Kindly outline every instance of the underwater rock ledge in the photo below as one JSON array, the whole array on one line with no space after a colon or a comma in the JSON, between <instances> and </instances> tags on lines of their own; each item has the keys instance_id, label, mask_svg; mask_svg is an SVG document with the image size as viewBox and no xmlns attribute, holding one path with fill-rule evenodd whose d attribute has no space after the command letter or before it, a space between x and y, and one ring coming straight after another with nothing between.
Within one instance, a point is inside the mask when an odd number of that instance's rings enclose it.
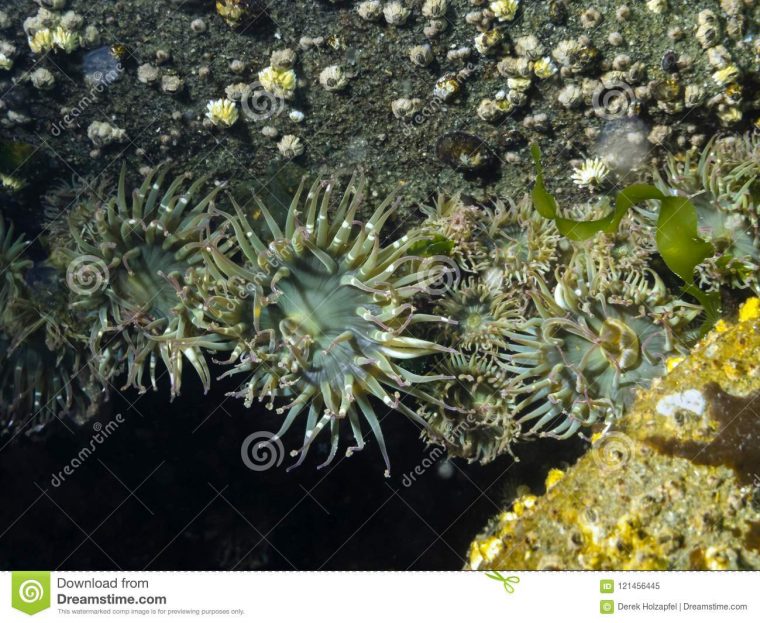
<instances>
[{"instance_id":1,"label":"underwater rock ledge","mask_svg":"<svg viewBox=\"0 0 760 623\"><path fill-rule=\"evenodd\" d=\"M682 360L669 361L670 372L641 394L630 411L612 430L594 437L591 449L565 473L553 468L546 478L546 491L542 496L522 495L496 517L470 545L467 570L505 569L638 570L669 569L760 569L760 323L760 299L754 298L744 304L734 325L722 321Z\"/></svg>"}]
</instances>

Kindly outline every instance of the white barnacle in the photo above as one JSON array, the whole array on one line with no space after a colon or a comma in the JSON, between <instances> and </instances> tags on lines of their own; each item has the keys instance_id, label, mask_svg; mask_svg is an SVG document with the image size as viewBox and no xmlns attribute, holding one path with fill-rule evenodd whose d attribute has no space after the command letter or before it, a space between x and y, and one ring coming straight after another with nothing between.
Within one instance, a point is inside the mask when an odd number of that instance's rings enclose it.
<instances>
[{"instance_id":1,"label":"white barnacle","mask_svg":"<svg viewBox=\"0 0 760 623\"><path fill-rule=\"evenodd\" d=\"M571 178L575 184L581 187L592 188L598 188L609 174L610 170L603 160L597 158L592 159L586 159L580 166L574 167Z\"/></svg>"}]
</instances>

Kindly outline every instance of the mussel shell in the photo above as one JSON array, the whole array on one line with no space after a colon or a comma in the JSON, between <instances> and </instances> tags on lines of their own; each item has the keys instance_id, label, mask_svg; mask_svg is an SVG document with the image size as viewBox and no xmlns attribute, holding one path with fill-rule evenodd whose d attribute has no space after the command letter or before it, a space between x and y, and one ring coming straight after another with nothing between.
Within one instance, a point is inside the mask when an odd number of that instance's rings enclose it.
<instances>
[{"instance_id":1,"label":"mussel shell","mask_svg":"<svg viewBox=\"0 0 760 623\"><path fill-rule=\"evenodd\" d=\"M490 169L495 165L497 160L492 150L484 140L475 135L460 131L453 131L440 136L436 145L436 154L439 160L457 170L464 172L480 172Z\"/></svg>"}]
</instances>

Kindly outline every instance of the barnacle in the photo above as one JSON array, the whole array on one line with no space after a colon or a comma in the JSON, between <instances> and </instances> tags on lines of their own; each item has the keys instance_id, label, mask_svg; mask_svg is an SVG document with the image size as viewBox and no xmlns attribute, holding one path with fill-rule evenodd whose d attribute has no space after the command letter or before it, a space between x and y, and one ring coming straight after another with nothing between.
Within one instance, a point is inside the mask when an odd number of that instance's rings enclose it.
<instances>
[{"instance_id":1,"label":"barnacle","mask_svg":"<svg viewBox=\"0 0 760 623\"><path fill-rule=\"evenodd\" d=\"M687 195L696 208L700 235L715 247L716 253L696 268L702 286L714 290L723 285L738 288L750 288L760 293L760 207L757 200L760 195L760 142L752 136L710 141L697 160L690 154L669 157L664 173L656 182L663 192ZM642 211L651 218L652 214Z\"/></svg>"},{"instance_id":2,"label":"barnacle","mask_svg":"<svg viewBox=\"0 0 760 623\"><path fill-rule=\"evenodd\" d=\"M507 452L512 454L512 446L520 437L520 426L515 420L510 398L507 377L503 370L494 362L476 354L466 356L459 354L446 359L441 366L441 371L450 378L435 383L435 394L444 397L445 402L458 405L459 411L454 411L430 404L421 406L418 413L429 423L429 429L423 430L423 437L429 441L444 446L450 455L461 457L484 464Z\"/></svg>"},{"instance_id":3,"label":"barnacle","mask_svg":"<svg viewBox=\"0 0 760 623\"><path fill-rule=\"evenodd\" d=\"M258 73L258 78L262 87L268 92L278 97L289 100L293 98L298 82L296 74L293 69L268 66Z\"/></svg>"},{"instance_id":4,"label":"barnacle","mask_svg":"<svg viewBox=\"0 0 760 623\"><path fill-rule=\"evenodd\" d=\"M409 334L417 323L444 321L440 317L417 313L412 300L440 278L447 264L422 261L408 251L424 237L407 234L387 246L380 245L380 231L396 207L392 196L382 202L366 224L357 224L355 217L365 197L365 181L352 179L337 206L332 205L334 183L315 182L301 207L304 184L303 180L289 207L283 227L259 198L255 198L256 214L262 215L269 231L256 233L260 224L235 201L235 211L207 242L208 275L198 289L204 293L207 329L237 342L230 361L234 366L224 375L247 374L247 379L234 395L244 399L248 407L257 398L273 410L278 398L290 400L275 410L287 415L276 437L282 436L302 412L308 412L305 436L296 465L302 464L313 441L326 426L330 428L331 450L323 466L331 463L338 449L341 422L348 419L356 444L348 449L347 455L364 447L360 415L365 419L377 439L387 467L389 462L373 398L381 400L386 408L401 411L424 427L424 421L400 400L403 393L421 401L443 404L420 388L420 384L442 378L438 376L421 376L401 367L396 361L450 350ZM230 238L235 245L225 253L224 245Z\"/></svg>"},{"instance_id":5,"label":"barnacle","mask_svg":"<svg viewBox=\"0 0 760 623\"><path fill-rule=\"evenodd\" d=\"M510 199L496 201L495 206L488 219L487 240L490 247L489 254L491 279L498 276L500 282L506 285L529 284L549 273L559 257L558 250L561 238L554 222L540 216L533 207L529 195L516 202Z\"/></svg>"},{"instance_id":6,"label":"barnacle","mask_svg":"<svg viewBox=\"0 0 760 623\"><path fill-rule=\"evenodd\" d=\"M650 272L650 283L638 283L640 304L611 304L603 294L591 295L587 277L582 278L572 270L564 275L559 275L553 295L542 282L529 294L539 315L527 319L518 329L510 334L511 341L505 354L505 369L512 373L518 423L532 426L524 433L563 438L571 436L582 426L617 417L632 400L635 390L663 372L665 358L685 350L685 330L701 311L699 307L669 296L659 277Z\"/></svg>"},{"instance_id":7,"label":"barnacle","mask_svg":"<svg viewBox=\"0 0 760 623\"><path fill-rule=\"evenodd\" d=\"M235 124L239 117L235 102L222 98L223 99L210 100L207 105L207 109L206 116L213 125L217 126L230 127Z\"/></svg>"},{"instance_id":8,"label":"barnacle","mask_svg":"<svg viewBox=\"0 0 760 623\"><path fill-rule=\"evenodd\" d=\"M156 371L159 356L169 373L172 398L180 391L184 356L199 375L205 389L209 389L211 377L202 349L220 350L226 347L218 339L192 340L201 336L192 323L191 314L185 302L191 295L185 278L189 269L202 264L201 237L209 222L207 208L213 201L218 189L196 199L206 179L201 178L186 186L184 176L177 177L166 189L164 185L166 170L147 176L139 189L134 190L130 201L126 191L126 171L122 168L116 196L94 210L93 220L82 224L76 213L70 223L70 241L59 262L65 258L73 308L85 316L92 326L90 341L100 375L107 380L126 366L128 385L145 392L143 381L145 368L149 366L151 386L156 389Z\"/></svg>"},{"instance_id":9,"label":"barnacle","mask_svg":"<svg viewBox=\"0 0 760 623\"><path fill-rule=\"evenodd\" d=\"M28 245L23 236L15 237L13 224L7 224L0 213L0 315L4 315L7 311L9 302L18 296L20 285L23 281L23 272L33 265L31 261L24 257L24 252Z\"/></svg>"},{"instance_id":10,"label":"barnacle","mask_svg":"<svg viewBox=\"0 0 760 623\"><path fill-rule=\"evenodd\" d=\"M574 168L571 178L576 185L583 187L594 189L599 187L609 174L609 168L604 161L598 158L593 159L587 159L580 165Z\"/></svg>"},{"instance_id":11,"label":"barnacle","mask_svg":"<svg viewBox=\"0 0 760 623\"><path fill-rule=\"evenodd\" d=\"M447 293L436 308L436 312L452 321L445 326L442 333L453 348L472 352L485 353L503 348L506 344L505 336L521 316L522 301L514 297L505 294L474 277L469 277Z\"/></svg>"}]
</instances>

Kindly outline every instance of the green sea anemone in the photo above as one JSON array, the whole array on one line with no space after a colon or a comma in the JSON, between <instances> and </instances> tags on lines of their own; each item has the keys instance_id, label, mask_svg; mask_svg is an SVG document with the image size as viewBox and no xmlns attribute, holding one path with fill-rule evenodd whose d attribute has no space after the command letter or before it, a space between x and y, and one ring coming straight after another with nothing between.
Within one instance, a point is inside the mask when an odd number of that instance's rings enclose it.
<instances>
[{"instance_id":1,"label":"green sea anemone","mask_svg":"<svg viewBox=\"0 0 760 623\"><path fill-rule=\"evenodd\" d=\"M6 320L0 336L0 432L36 432L55 417L67 416L80 423L93 416L108 394L91 367L87 351L87 340L60 311L66 308L65 297L45 299L44 308L26 299L15 299L7 311Z\"/></svg>"},{"instance_id":2,"label":"green sea anemone","mask_svg":"<svg viewBox=\"0 0 760 623\"><path fill-rule=\"evenodd\" d=\"M697 267L698 278L701 286L709 290L716 290L721 286L749 288L760 294L760 141L752 136L712 139L696 160L691 154L670 157L657 184L663 192L684 194L689 197L696 208L700 235L714 246L716 253Z\"/></svg>"},{"instance_id":3,"label":"green sea anemone","mask_svg":"<svg viewBox=\"0 0 760 623\"><path fill-rule=\"evenodd\" d=\"M509 391L510 385L505 371L490 359L474 354L468 356L456 355L446 358L440 367L442 372L450 378L436 382L434 394L443 397L444 403L457 405L457 411L430 404L421 406L418 413L429 423L429 428L423 431L423 436L430 442L445 446L449 455L464 458L485 464L506 453L512 454L512 447L520 438L520 426L514 417L514 409Z\"/></svg>"},{"instance_id":4,"label":"green sea anemone","mask_svg":"<svg viewBox=\"0 0 760 623\"><path fill-rule=\"evenodd\" d=\"M489 264L488 278L491 282L496 276L504 288L532 283L550 273L560 255L560 242L561 238L553 221L543 218L533 207L530 197L527 195L517 202L510 199L496 201L494 210L490 213L487 223L487 235L486 240L489 247Z\"/></svg>"},{"instance_id":5,"label":"green sea anemone","mask_svg":"<svg viewBox=\"0 0 760 623\"><path fill-rule=\"evenodd\" d=\"M419 235L436 239L440 237L451 246L449 253L463 270L470 272L476 272L487 263L487 251L482 241L483 235L483 222L486 215L484 210L473 204L459 193L449 196L442 194L437 195L434 205L421 208L427 219L414 231Z\"/></svg>"},{"instance_id":6,"label":"green sea anemone","mask_svg":"<svg viewBox=\"0 0 760 623\"><path fill-rule=\"evenodd\" d=\"M92 326L90 344L101 378L110 379L126 367L128 385L145 392L143 377L147 366L153 390L157 387L156 370L160 358L169 373L171 397L181 390L183 360L187 359L200 377L206 391L210 387L211 375L202 349L217 350L226 347L212 337L205 337L201 343L192 341L201 334L192 324L191 313L184 301L190 296L186 280L189 271L203 262L200 242L210 221L208 210L219 189L197 198L206 180L201 178L188 185L185 176L177 177L165 188L166 169L147 176L141 186L128 198L126 191L126 171L122 168L116 196L94 209L92 221L82 223L81 211L75 211L70 222L70 244L65 251L67 281L71 291L73 309L85 316Z\"/></svg>"},{"instance_id":7,"label":"green sea anemone","mask_svg":"<svg viewBox=\"0 0 760 623\"><path fill-rule=\"evenodd\" d=\"M424 402L443 403L420 388L420 384L442 379L438 376L421 376L402 367L396 362L451 350L410 334L419 323L448 321L438 316L417 313L413 300L439 281L449 265L409 255L409 249L424 240L423 236L405 235L386 246L381 243L380 232L397 205L392 196L383 201L364 225L354 219L365 198L365 180L352 179L341 199L333 206L334 182L315 182L301 207L304 181L292 199L284 225L279 224L258 197L254 214L246 214L234 200L235 214L225 216L226 224L207 241L208 276L199 283L198 291L203 292L207 330L237 343L230 362L236 365L224 375L245 374L249 375L235 396L243 398L247 407L257 398L273 410L277 399L289 400L275 409L286 417L276 437L282 436L302 412L307 411L306 432L296 466L302 463L313 441L326 426L330 428L331 450L321 467L330 463L338 451L340 423L347 419L357 445L347 449L347 455L364 447L360 415L366 420L379 443L388 475L390 467L378 416L372 403L376 397L390 410L398 410L424 427L426 422L402 401L402 393ZM269 233L258 235L255 215L263 216ZM234 244L228 252L223 249L229 237Z\"/></svg>"},{"instance_id":8,"label":"green sea anemone","mask_svg":"<svg viewBox=\"0 0 760 623\"><path fill-rule=\"evenodd\" d=\"M0 213L0 316L7 313L9 303L18 295L23 279L24 272L32 266L32 262L23 255L28 245L23 236L15 237L13 224L7 224Z\"/></svg>"},{"instance_id":9,"label":"green sea anemone","mask_svg":"<svg viewBox=\"0 0 760 623\"><path fill-rule=\"evenodd\" d=\"M468 277L446 293L436 308L437 314L455 321L446 325L442 332L450 346L459 351L486 353L493 352L506 346L506 336L521 316L521 311L524 306L524 301L496 290L476 277Z\"/></svg>"},{"instance_id":10,"label":"green sea anemone","mask_svg":"<svg viewBox=\"0 0 760 623\"><path fill-rule=\"evenodd\" d=\"M518 421L524 426L531 425L526 433L567 439L582 426L618 417L632 401L636 390L664 372L665 358L686 351L684 335L688 326L701 312L701 308L669 296L660 278L651 271L647 281L635 281L640 292L634 304L610 303L605 294L591 295L595 288L587 277L570 272L559 276L553 295L541 282L530 294L538 314L524 321L519 329L510 334L511 341L505 356L505 369L511 373Z\"/></svg>"}]
</instances>

